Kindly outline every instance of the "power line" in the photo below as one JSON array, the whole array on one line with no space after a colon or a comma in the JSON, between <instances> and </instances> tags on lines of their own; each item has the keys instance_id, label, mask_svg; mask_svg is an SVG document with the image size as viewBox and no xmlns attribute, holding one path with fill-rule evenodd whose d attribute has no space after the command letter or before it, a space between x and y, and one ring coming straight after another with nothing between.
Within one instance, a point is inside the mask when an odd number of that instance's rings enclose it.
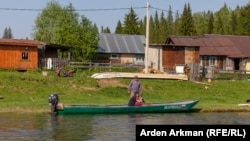
<instances>
[{"instance_id":1,"label":"power line","mask_svg":"<svg viewBox=\"0 0 250 141\"><path fill-rule=\"evenodd\" d=\"M152 9L159 10L166 12L168 12L168 10L166 10L154 7L151 7Z\"/></svg>"},{"instance_id":2,"label":"power line","mask_svg":"<svg viewBox=\"0 0 250 141\"><path fill-rule=\"evenodd\" d=\"M21 8L20 8L0 8L0 11L64 11L66 10L71 11L71 9L54 10L38 9ZM106 8L104 9L74 9L74 11L107 11L122 10L128 10L131 8ZM149 8L154 9L157 11L169 12L168 10L158 8L150 6L152 7ZM131 7L134 9L144 9L148 8L144 6L142 7ZM172 11L172 13L176 13L174 12Z\"/></svg>"},{"instance_id":3,"label":"power line","mask_svg":"<svg viewBox=\"0 0 250 141\"><path fill-rule=\"evenodd\" d=\"M106 9L77 9L73 11L105 11L120 10L127 10L131 8L108 8ZM5 11L42 11L47 9L30 9L14 8L0 8L0 10ZM131 7L134 9L146 9L146 7ZM49 11L65 11L65 9L61 10L46 10Z\"/></svg>"}]
</instances>

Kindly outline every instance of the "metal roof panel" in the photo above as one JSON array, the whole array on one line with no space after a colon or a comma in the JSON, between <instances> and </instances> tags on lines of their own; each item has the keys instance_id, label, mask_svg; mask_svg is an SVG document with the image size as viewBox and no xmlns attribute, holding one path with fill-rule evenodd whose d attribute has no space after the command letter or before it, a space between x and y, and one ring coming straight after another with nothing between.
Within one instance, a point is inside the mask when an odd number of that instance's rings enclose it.
<instances>
[{"instance_id":1,"label":"metal roof panel","mask_svg":"<svg viewBox=\"0 0 250 141\"><path fill-rule=\"evenodd\" d=\"M105 53L129 53L140 54L144 54L144 53L145 35L136 35L118 34L104 33L100 33L99 36L100 39L98 43L98 47L100 52Z\"/></svg>"}]
</instances>

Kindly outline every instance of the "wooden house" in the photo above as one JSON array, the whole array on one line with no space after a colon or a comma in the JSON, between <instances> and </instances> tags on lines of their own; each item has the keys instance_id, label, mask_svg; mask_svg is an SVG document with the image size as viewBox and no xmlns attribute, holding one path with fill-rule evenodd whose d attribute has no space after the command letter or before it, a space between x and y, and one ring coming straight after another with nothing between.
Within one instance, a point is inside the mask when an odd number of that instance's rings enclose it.
<instances>
[{"instance_id":1,"label":"wooden house","mask_svg":"<svg viewBox=\"0 0 250 141\"><path fill-rule=\"evenodd\" d=\"M61 67L67 65L68 62L67 62L70 58L70 47L66 47L53 44L46 44L42 42L34 40L14 39L2 39L4 38L0 39L0 68L3 69L13 69L23 71L30 70L30 69L34 70L40 68L45 68L52 69L57 67ZM59 57L58 53L58 49L62 50L61 51L61 56ZM50 64L50 68L48 68L48 64ZM68 52L66 53L63 52Z\"/></svg>"},{"instance_id":2,"label":"wooden house","mask_svg":"<svg viewBox=\"0 0 250 141\"><path fill-rule=\"evenodd\" d=\"M200 58L200 66L205 67L212 67L216 69L218 71L250 71L250 46L249 48L250 42L250 36L223 35L207 34L201 37L185 36L183 36L170 37L166 40L171 40L173 45L183 45L188 46L192 45L199 46L200 48L199 54Z\"/></svg>"},{"instance_id":3,"label":"wooden house","mask_svg":"<svg viewBox=\"0 0 250 141\"><path fill-rule=\"evenodd\" d=\"M116 34L104 33L100 33L99 35L98 50L98 55L91 61L94 62L102 62L107 63L111 62L112 63L127 64L144 65L144 52L145 36L143 35L136 35Z\"/></svg>"},{"instance_id":4,"label":"wooden house","mask_svg":"<svg viewBox=\"0 0 250 141\"><path fill-rule=\"evenodd\" d=\"M43 44L38 41L30 40L9 39L8 39L0 39L0 68L3 69L14 69L18 70L37 69L38 67L38 47L42 45Z\"/></svg>"}]
</instances>

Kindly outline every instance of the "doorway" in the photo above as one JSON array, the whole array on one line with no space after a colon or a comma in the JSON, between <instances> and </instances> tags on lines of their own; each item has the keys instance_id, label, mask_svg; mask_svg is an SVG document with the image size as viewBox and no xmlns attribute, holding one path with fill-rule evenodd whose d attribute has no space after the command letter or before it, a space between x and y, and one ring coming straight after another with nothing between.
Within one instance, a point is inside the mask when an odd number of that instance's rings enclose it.
<instances>
[{"instance_id":1,"label":"doorway","mask_svg":"<svg viewBox=\"0 0 250 141\"><path fill-rule=\"evenodd\" d=\"M240 59L236 59L238 58L234 59L234 70L239 70L240 68L240 64L239 66L240 62Z\"/></svg>"}]
</instances>

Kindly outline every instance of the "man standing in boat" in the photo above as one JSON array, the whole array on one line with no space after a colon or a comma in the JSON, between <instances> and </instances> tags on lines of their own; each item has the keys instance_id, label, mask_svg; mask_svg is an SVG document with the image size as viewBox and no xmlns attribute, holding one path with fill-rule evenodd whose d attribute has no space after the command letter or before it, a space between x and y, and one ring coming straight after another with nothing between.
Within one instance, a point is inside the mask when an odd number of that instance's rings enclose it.
<instances>
[{"instance_id":1,"label":"man standing in boat","mask_svg":"<svg viewBox=\"0 0 250 141\"><path fill-rule=\"evenodd\" d=\"M136 93L140 94L142 89L141 84L141 82L139 80L137 75L136 75L135 74L134 79L131 80L128 87L128 91L130 94L130 98L134 96Z\"/></svg>"}]
</instances>

